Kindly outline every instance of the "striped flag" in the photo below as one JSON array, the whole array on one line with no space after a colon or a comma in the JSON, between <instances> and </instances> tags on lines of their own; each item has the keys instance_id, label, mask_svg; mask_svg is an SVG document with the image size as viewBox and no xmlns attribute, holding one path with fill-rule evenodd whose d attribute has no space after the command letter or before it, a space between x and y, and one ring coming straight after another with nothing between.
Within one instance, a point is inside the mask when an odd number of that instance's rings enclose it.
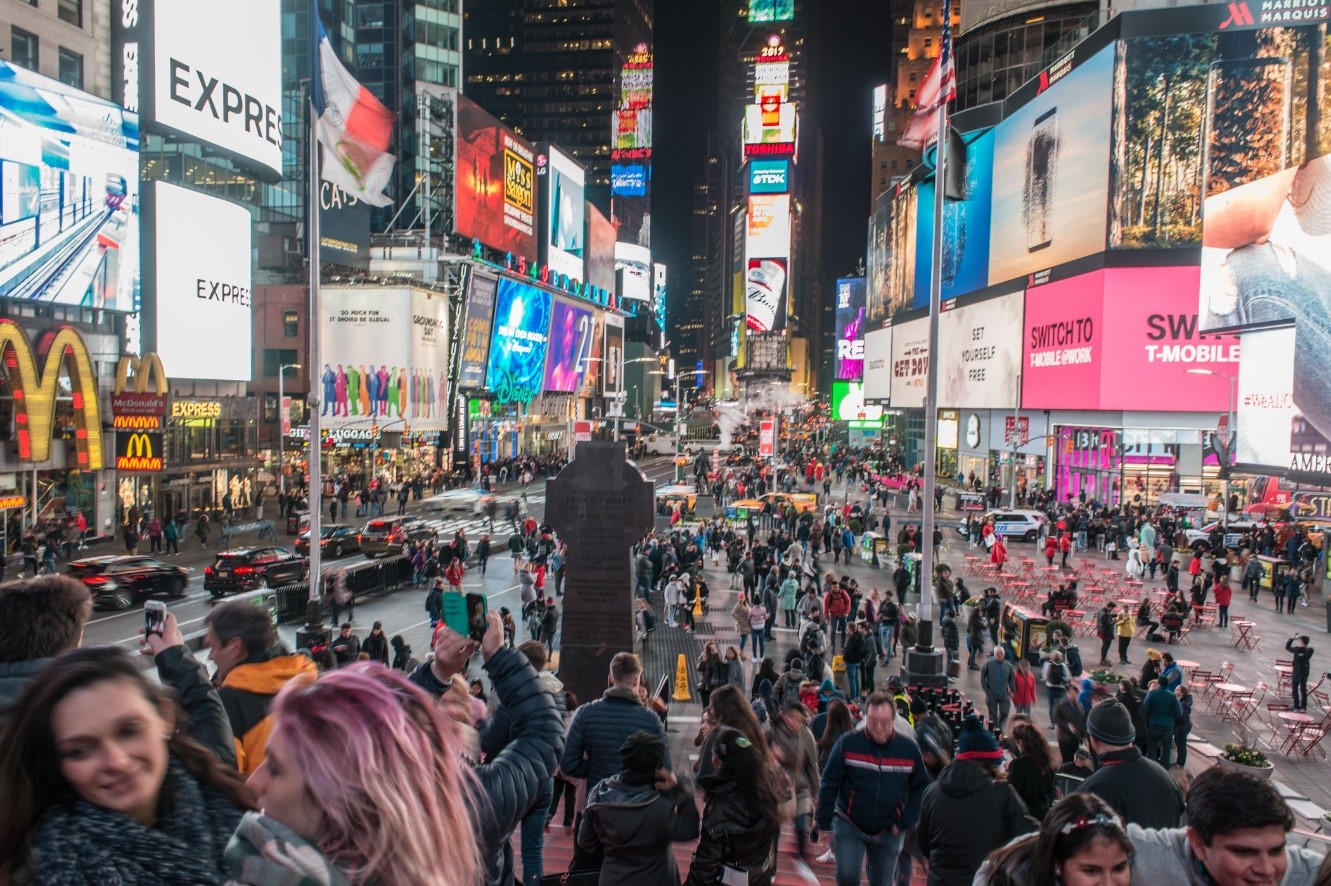
<instances>
[{"instance_id":1,"label":"striped flag","mask_svg":"<svg viewBox=\"0 0 1331 886\"><path fill-rule=\"evenodd\" d=\"M940 50L916 96L916 110L909 125L897 142L900 146L921 150L937 136L937 112L939 107L956 97L956 84L950 19L951 15L951 0L944 0L942 12L942 29Z\"/></svg>"},{"instance_id":2,"label":"striped flag","mask_svg":"<svg viewBox=\"0 0 1331 886\"><path fill-rule=\"evenodd\" d=\"M321 147L321 178L370 205L385 206L393 202L381 192L390 179L396 157L388 152L395 120L394 115L347 71L331 46L329 36L319 20L314 57L312 100L317 138Z\"/></svg>"}]
</instances>

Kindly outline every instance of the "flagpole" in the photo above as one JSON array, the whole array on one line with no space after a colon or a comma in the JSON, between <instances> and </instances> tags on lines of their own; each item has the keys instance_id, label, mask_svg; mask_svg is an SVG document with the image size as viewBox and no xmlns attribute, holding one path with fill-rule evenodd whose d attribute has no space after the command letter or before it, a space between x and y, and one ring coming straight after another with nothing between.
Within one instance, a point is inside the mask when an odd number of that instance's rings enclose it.
<instances>
[{"instance_id":1,"label":"flagpole","mask_svg":"<svg viewBox=\"0 0 1331 886\"><path fill-rule=\"evenodd\" d=\"M321 405L322 365L319 348L320 313L319 306L320 267L319 172L319 152L313 96L318 86L319 67L316 55L319 51L319 32L316 0L310 0L310 27L312 38L310 45L310 89L307 97L308 121L307 135L308 197L308 211L309 299L307 324L309 335L308 365L310 382L308 451L310 536L309 555L310 599L322 605L321 554L322 479L321 474L322 440L320 416Z\"/></svg>"}]
</instances>

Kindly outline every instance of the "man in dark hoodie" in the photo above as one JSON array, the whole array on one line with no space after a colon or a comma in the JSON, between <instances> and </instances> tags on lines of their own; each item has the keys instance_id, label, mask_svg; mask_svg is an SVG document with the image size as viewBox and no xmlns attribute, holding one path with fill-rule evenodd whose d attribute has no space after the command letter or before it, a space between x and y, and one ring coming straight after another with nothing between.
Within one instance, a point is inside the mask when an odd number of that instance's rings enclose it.
<instances>
[{"instance_id":1,"label":"man in dark hoodie","mask_svg":"<svg viewBox=\"0 0 1331 886\"><path fill-rule=\"evenodd\" d=\"M987 855L1016 837L1037 829L1038 823L1029 816L1022 800L1006 780L997 778L1003 757L996 740L975 715L965 717L958 740L956 756L924 794L916 835L921 852L929 861L929 886L969 886Z\"/></svg>"},{"instance_id":2,"label":"man in dark hoodie","mask_svg":"<svg viewBox=\"0 0 1331 886\"><path fill-rule=\"evenodd\" d=\"M630 736L619 748L622 771L600 782L587 796L587 804L578 835L579 848L592 855L604 853L601 882L631 884L635 886L678 886L680 879L671 842L694 840L699 835L699 816L690 787L679 782L674 773L663 768L666 747L658 736L641 730Z\"/></svg>"},{"instance_id":3,"label":"man in dark hoodie","mask_svg":"<svg viewBox=\"0 0 1331 886\"><path fill-rule=\"evenodd\" d=\"M56 656L81 645L85 624L91 612L92 601L87 586L67 576L47 575L0 585L0 727L6 724L12 715L8 708L15 703L41 670Z\"/></svg>"}]
</instances>

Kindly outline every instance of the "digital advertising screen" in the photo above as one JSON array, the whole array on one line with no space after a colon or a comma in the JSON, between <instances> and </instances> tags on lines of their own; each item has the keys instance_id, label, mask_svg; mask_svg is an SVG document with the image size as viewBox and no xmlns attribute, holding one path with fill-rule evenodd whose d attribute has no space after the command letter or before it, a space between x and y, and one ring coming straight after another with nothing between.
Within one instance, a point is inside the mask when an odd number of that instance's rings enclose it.
<instances>
[{"instance_id":1,"label":"digital advertising screen","mask_svg":"<svg viewBox=\"0 0 1331 886\"><path fill-rule=\"evenodd\" d=\"M624 376L624 356L625 326L623 317L607 312L605 316L604 332L605 336L603 380L603 390L606 395L615 394L623 390Z\"/></svg>"},{"instance_id":2,"label":"digital advertising screen","mask_svg":"<svg viewBox=\"0 0 1331 886\"><path fill-rule=\"evenodd\" d=\"M281 8L269 0L228 0L225 14L207 15L202 21L198 4L189 0L155 0L151 5L153 23L151 116L145 115L145 123L215 147L264 169L274 181L282 172L282 39Z\"/></svg>"},{"instance_id":3,"label":"digital advertising screen","mask_svg":"<svg viewBox=\"0 0 1331 886\"><path fill-rule=\"evenodd\" d=\"M488 246L533 261L537 259L534 151L531 146L468 98L459 93L456 104L457 129L454 197L455 203L454 231L457 235L478 240Z\"/></svg>"},{"instance_id":4,"label":"digital advertising screen","mask_svg":"<svg viewBox=\"0 0 1331 886\"><path fill-rule=\"evenodd\" d=\"M645 304L651 302L653 285L650 249L634 244L620 242L615 245L615 259L617 276L622 276L620 283L619 293L622 299L641 302Z\"/></svg>"},{"instance_id":5,"label":"digital advertising screen","mask_svg":"<svg viewBox=\"0 0 1331 886\"><path fill-rule=\"evenodd\" d=\"M494 327L487 369L487 384L501 402L527 403L541 392L544 380L548 331L551 319L552 296L549 292L508 277L501 277L497 288Z\"/></svg>"},{"instance_id":6,"label":"digital advertising screen","mask_svg":"<svg viewBox=\"0 0 1331 886\"><path fill-rule=\"evenodd\" d=\"M790 190L790 178L791 166L789 161L783 159L773 160L751 159L748 163L748 173L749 191L750 195L771 194L788 194Z\"/></svg>"},{"instance_id":7,"label":"digital advertising screen","mask_svg":"<svg viewBox=\"0 0 1331 886\"><path fill-rule=\"evenodd\" d=\"M747 328L756 332L769 332L779 330L785 327L789 261L788 257L782 255L768 258L748 258L745 282L745 307Z\"/></svg>"},{"instance_id":8,"label":"digital advertising screen","mask_svg":"<svg viewBox=\"0 0 1331 886\"><path fill-rule=\"evenodd\" d=\"M993 188L994 131L990 130L977 137L967 136L963 198L945 200L942 275L942 297L947 300L988 286L989 248L991 232L990 218ZM932 267L935 189L933 180L920 182L918 186L915 291L913 304L918 307L927 306Z\"/></svg>"},{"instance_id":9,"label":"digital advertising screen","mask_svg":"<svg viewBox=\"0 0 1331 886\"><path fill-rule=\"evenodd\" d=\"M995 128L989 269L988 278L991 283L1007 281L1106 250L1107 220L1116 45L1110 44L1010 114Z\"/></svg>"},{"instance_id":10,"label":"digital advertising screen","mask_svg":"<svg viewBox=\"0 0 1331 886\"><path fill-rule=\"evenodd\" d=\"M791 199L789 195L756 195L749 198L749 209L746 239L746 256L789 256L791 247Z\"/></svg>"},{"instance_id":11,"label":"digital advertising screen","mask_svg":"<svg viewBox=\"0 0 1331 886\"><path fill-rule=\"evenodd\" d=\"M748 0L748 20L751 25L788 21L794 18L794 0Z\"/></svg>"},{"instance_id":12,"label":"digital advertising screen","mask_svg":"<svg viewBox=\"0 0 1331 886\"><path fill-rule=\"evenodd\" d=\"M940 313L938 352L939 365L938 388L939 405L943 407L979 409L1010 408L1016 404L1018 396L1017 377L1021 369L1021 341L1024 292L1019 291L958 306Z\"/></svg>"},{"instance_id":13,"label":"digital advertising screen","mask_svg":"<svg viewBox=\"0 0 1331 886\"><path fill-rule=\"evenodd\" d=\"M870 324L876 326L902 312L928 305L927 287L918 302L916 285L918 188L904 183L896 188L891 188L878 197L872 224L867 286L868 316Z\"/></svg>"},{"instance_id":14,"label":"digital advertising screen","mask_svg":"<svg viewBox=\"0 0 1331 886\"><path fill-rule=\"evenodd\" d=\"M155 232L155 293L148 293L155 316L155 343L152 349L160 356L170 378L249 381L252 370L252 223L250 211L244 206L157 180L153 185ZM189 334L189 330L206 331L206 334Z\"/></svg>"},{"instance_id":15,"label":"digital advertising screen","mask_svg":"<svg viewBox=\"0 0 1331 886\"><path fill-rule=\"evenodd\" d=\"M547 148L546 156L548 161L544 169L545 186L543 192L545 197L543 251L544 262L553 271L578 280L585 280L586 230L584 189L585 173L583 167L558 148L552 145Z\"/></svg>"},{"instance_id":16,"label":"digital advertising screen","mask_svg":"<svg viewBox=\"0 0 1331 886\"><path fill-rule=\"evenodd\" d=\"M892 374L892 341L893 331L891 327L869 330L865 335L864 346L863 394L866 400L872 402L888 402L891 396Z\"/></svg>"},{"instance_id":17,"label":"digital advertising screen","mask_svg":"<svg viewBox=\"0 0 1331 886\"><path fill-rule=\"evenodd\" d=\"M581 388L584 374L588 369L590 359L593 355L593 344L596 332L592 309L557 296L553 302L548 338L546 363L544 375L544 390L571 393Z\"/></svg>"},{"instance_id":18,"label":"digital advertising screen","mask_svg":"<svg viewBox=\"0 0 1331 886\"><path fill-rule=\"evenodd\" d=\"M370 227L371 207L332 183L320 180L319 198L320 214L319 221L320 249L319 260L368 271L369 263Z\"/></svg>"},{"instance_id":19,"label":"digital advertising screen","mask_svg":"<svg viewBox=\"0 0 1331 886\"><path fill-rule=\"evenodd\" d=\"M621 161L626 160L649 161L651 156L654 76L654 60L650 45L640 42L628 56L620 71L620 96L615 118L612 160Z\"/></svg>"},{"instance_id":20,"label":"digital advertising screen","mask_svg":"<svg viewBox=\"0 0 1331 886\"><path fill-rule=\"evenodd\" d=\"M663 331L666 327L666 317L668 300L667 283L667 267L664 263L654 262L652 266L653 276L653 291L652 308L658 327Z\"/></svg>"},{"instance_id":21,"label":"digital advertising screen","mask_svg":"<svg viewBox=\"0 0 1331 886\"><path fill-rule=\"evenodd\" d=\"M585 203L585 213L587 225L586 240L586 281L591 285L612 292L616 292L615 277L615 262L616 230L614 224L590 202Z\"/></svg>"},{"instance_id":22,"label":"digital advertising screen","mask_svg":"<svg viewBox=\"0 0 1331 886\"><path fill-rule=\"evenodd\" d=\"M617 196L628 197L645 197L649 192L651 165L646 163L617 163L611 165L611 193Z\"/></svg>"},{"instance_id":23,"label":"digital advertising screen","mask_svg":"<svg viewBox=\"0 0 1331 886\"><path fill-rule=\"evenodd\" d=\"M470 286L464 316L458 382L459 388L476 390L485 388L485 372L492 334L492 320L494 316L496 293L498 282L496 278L473 272L470 279Z\"/></svg>"},{"instance_id":24,"label":"digital advertising screen","mask_svg":"<svg viewBox=\"0 0 1331 886\"><path fill-rule=\"evenodd\" d=\"M899 408L922 407L926 395L929 360L929 318L921 318L902 324L895 324L892 331L891 386L891 406Z\"/></svg>"},{"instance_id":25,"label":"digital advertising screen","mask_svg":"<svg viewBox=\"0 0 1331 886\"><path fill-rule=\"evenodd\" d=\"M833 381L832 386L832 398L831 403L833 420L851 422L851 427L880 427L883 415L883 407L875 405L866 405L862 383L847 381Z\"/></svg>"},{"instance_id":26,"label":"digital advertising screen","mask_svg":"<svg viewBox=\"0 0 1331 886\"><path fill-rule=\"evenodd\" d=\"M370 428L372 422L387 430L399 430L404 423L423 430L440 430L448 427L447 390L447 298L437 293L405 287L373 288L324 286L320 292L321 352L324 362L318 371L321 391L321 421L325 428Z\"/></svg>"},{"instance_id":27,"label":"digital advertising screen","mask_svg":"<svg viewBox=\"0 0 1331 886\"><path fill-rule=\"evenodd\" d=\"M56 81L0 60L0 246L0 297L129 312L138 309L140 226L139 124L137 115Z\"/></svg>"},{"instance_id":28,"label":"digital advertising screen","mask_svg":"<svg viewBox=\"0 0 1331 886\"><path fill-rule=\"evenodd\" d=\"M1237 390L1237 462L1246 466L1266 466L1281 471L1291 470L1326 475L1331 483L1331 468L1327 460L1331 447L1326 433L1328 405L1331 399L1316 383L1316 372L1304 373L1294 357L1296 330L1292 325L1243 332Z\"/></svg>"},{"instance_id":29,"label":"digital advertising screen","mask_svg":"<svg viewBox=\"0 0 1331 886\"><path fill-rule=\"evenodd\" d=\"M792 102L784 102L774 106L773 111L756 104L749 104L744 107L743 137L746 147L752 145L791 145L790 153L794 154L793 147L796 140L797 114L796 104ZM751 153L746 148L746 154Z\"/></svg>"},{"instance_id":30,"label":"digital advertising screen","mask_svg":"<svg viewBox=\"0 0 1331 886\"><path fill-rule=\"evenodd\" d=\"M836 334L835 378L839 380L858 381L862 377L864 369L865 297L865 277L837 279L835 288L836 298L835 314Z\"/></svg>"}]
</instances>

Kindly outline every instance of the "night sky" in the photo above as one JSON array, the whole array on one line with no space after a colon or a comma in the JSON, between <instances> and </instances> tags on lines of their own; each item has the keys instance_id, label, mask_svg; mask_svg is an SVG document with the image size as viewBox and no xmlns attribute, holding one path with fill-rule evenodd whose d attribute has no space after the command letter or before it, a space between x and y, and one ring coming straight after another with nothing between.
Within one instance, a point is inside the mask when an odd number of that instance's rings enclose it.
<instances>
[{"instance_id":1,"label":"night sky","mask_svg":"<svg viewBox=\"0 0 1331 886\"><path fill-rule=\"evenodd\" d=\"M849 274L864 255L869 208L871 108L873 87L889 79L888 0L806 0L814 10L809 37L810 107L801 109L801 163L811 156L813 124L822 126L825 156L823 218L823 274L830 298L832 279ZM703 169L708 131L716 121L716 82L719 47L717 0L657 0L656 7L652 248L655 257L670 266L669 291L678 293L687 288L691 232L692 184Z\"/></svg>"}]
</instances>

